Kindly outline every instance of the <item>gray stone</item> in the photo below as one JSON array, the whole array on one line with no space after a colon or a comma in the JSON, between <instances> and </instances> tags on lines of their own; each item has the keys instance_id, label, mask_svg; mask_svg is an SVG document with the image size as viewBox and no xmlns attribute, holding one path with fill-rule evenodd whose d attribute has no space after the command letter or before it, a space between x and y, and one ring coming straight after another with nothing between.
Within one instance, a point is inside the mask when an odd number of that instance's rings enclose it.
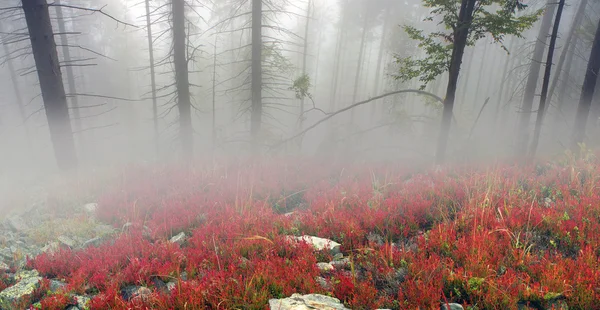
<instances>
[{"instance_id":1,"label":"gray stone","mask_svg":"<svg viewBox=\"0 0 600 310\"><path fill-rule=\"evenodd\" d=\"M83 296L77 295L75 298L77 302L77 305L79 309L89 309L89 303L91 300L91 298L87 296Z\"/></svg>"},{"instance_id":2,"label":"gray stone","mask_svg":"<svg viewBox=\"0 0 600 310\"><path fill-rule=\"evenodd\" d=\"M60 281L54 280L50 280L49 290L52 292L57 292L65 287L66 287L66 283Z\"/></svg>"},{"instance_id":3,"label":"gray stone","mask_svg":"<svg viewBox=\"0 0 600 310\"><path fill-rule=\"evenodd\" d=\"M455 303L442 303L440 309L443 310L464 310L464 308L462 306L462 305Z\"/></svg>"},{"instance_id":4,"label":"gray stone","mask_svg":"<svg viewBox=\"0 0 600 310\"><path fill-rule=\"evenodd\" d=\"M96 211L98 204L96 203L88 203L84 205L83 208L87 214L88 213L90 215L94 215Z\"/></svg>"},{"instance_id":5,"label":"gray stone","mask_svg":"<svg viewBox=\"0 0 600 310\"><path fill-rule=\"evenodd\" d=\"M72 305L70 305L66 307L65 310L79 310L80 308L78 306Z\"/></svg>"},{"instance_id":6,"label":"gray stone","mask_svg":"<svg viewBox=\"0 0 600 310\"><path fill-rule=\"evenodd\" d=\"M335 268L338 269L349 268L350 266L350 262L349 258L344 258L340 260L335 260L329 263Z\"/></svg>"},{"instance_id":7,"label":"gray stone","mask_svg":"<svg viewBox=\"0 0 600 310\"><path fill-rule=\"evenodd\" d=\"M0 272L5 272L9 270L10 270L10 266L2 261L0 259Z\"/></svg>"},{"instance_id":8,"label":"gray stone","mask_svg":"<svg viewBox=\"0 0 600 310\"><path fill-rule=\"evenodd\" d=\"M77 243L76 241L69 237L64 235L62 235L57 238L57 239L59 243L72 249L76 247Z\"/></svg>"},{"instance_id":9,"label":"gray stone","mask_svg":"<svg viewBox=\"0 0 600 310\"><path fill-rule=\"evenodd\" d=\"M317 263L317 268L318 266L319 271L323 273L332 271L335 269L333 265L331 263L327 263L319 262L321 263Z\"/></svg>"},{"instance_id":10,"label":"gray stone","mask_svg":"<svg viewBox=\"0 0 600 310\"><path fill-rule=\"evenodd\" d=\"M152 294L151 290L146 287L138 286L128 286L122 289L121 290L121 294L124 300L140 299L145 300Z\"/></svg>"},{"instance_id":11,"label":"gray stone","mask_svg":"<svg viewBox=\"0 0 600 310\"><path fill-rule=\"evenodd\" d=\"M81 247L83 248L87 248L91 246L96 247L100 246L104 241L105 239L105 237L95 237L84 242Z\"/></svg>"},{"instance_id":12,"label":"gray stone","mask_svg":"<svg viewBox=\"0 0 600 310\"><path fill-rule=\"evenodd\" d=\"M320 251L323 250L329 250L333 254L340 253L340 248L341 244L331 240L323 238L308 235L304 235L299 237L293 236L287 236L288 240L295 240L299 242L303 241L308 243L312 245L315 249Z\"/></svg>"},{"instance_id":13,"label":"gray stone","mask_svg":"<svg viewBox=\"0 0 600 310\"><path fill-rule=\"evenodd\" d=\"M328 290L332 289L332 288L329 282L324 278L319 276L315 278L315 280L319 286L321 286L323 289Z\"/></svg>"},{"instance_id":14,"label":"gray stone","mask_svg":"<svg viewBox=\"0 0 600 310\"><path fill-rule=\"evenodd\" d=\"M41 249L42 252L51 254L59 250L59 243L54 241L51 241L43 247Z\"/></svg>"},{"instance_id":15,"label":"gray stone","mask_svg":"<svg viewBox=\"0 0 600 310\"><path fill-rule=\"evenodd\" d=\"M39 276L39 272L38 271L34 269L35 270L22 270L18 271L15 275L15 280L18 281L29 278L34 278Z\"/></svg>"},{"instance_id":16,"label":"gray stone","mask_svg":"<svg viewBox=\"0 0 600 310\"><path fill-rule=\"evenodd\" d=\"M29 227L25 222L22 217L14 215L14 216L9 217L5 222L7 227L12 230L16 232L22 232L28 229L29 229Z\"/></svg>"},{"instance_id":17,"label":"gray stone","mask_svg":"<svg viewBox=\"0 0 600 310\"><path fill-rule=\"evenodd\" d=\"M13 257L13 253L10 248L6 247L0 249L0 258L2 258L7 261L12 261Z\"/></svg>"},{"instance_id":18,"label":"gray stone","mask_svg":"<svg viewBox=\"0 0 600 310\"><path fill-rule=\"evenodd\" d=\"M269 299L269 305L270 309L285 310L307 310L312 309L335 310L344 310L348 309L341 303L339 299L318 294L310 294L306 295L294 294L290 297L282 299Z\"/></svg>"},{"instance_id":19,"label":"gray stone","mask_svg":"<svg viewBox=\"0 0 600 310\"><path fill-rule=\"evenodd\" d=\"M180 233L174 236L170 239L170 242L180 244L178 245L182 245L185 243L186 239L186 235L184 232L180 232Z\"/></svg>"},{"instance_id":20,"label":"gray stone","mask_svg":"<svg viewBox=\"0 0 600 310\"><path fill-rule=\"evenodd\" d=\"M166 283L166 287L168 291L171 291L177 287L177 284L175 282L171 281Z\"/></svg>"},{"instance_id":21,"label":"gray stone","mask_svg":"<svg viewBox=\"0 0 600 310\"><path fill-rule=\"evenodd\" d=\"M19 303L24 300L27 296L33 293L39 286L42 278L37 276L19 279L21 280L16 284L0 292L0 309L12 309L14 305Z\"/></svg>"},{"instance_id":22,"label":"gray stone","mask_svg":"<svg viewBox=\"0 0 600 310\"><path fill-rule=\"evenodd\" d=\"M367 236L367 240L378 245L383 245L384 243L384 238L380 235L379 234L370 232Z\"/></svg>"}]
</instances>

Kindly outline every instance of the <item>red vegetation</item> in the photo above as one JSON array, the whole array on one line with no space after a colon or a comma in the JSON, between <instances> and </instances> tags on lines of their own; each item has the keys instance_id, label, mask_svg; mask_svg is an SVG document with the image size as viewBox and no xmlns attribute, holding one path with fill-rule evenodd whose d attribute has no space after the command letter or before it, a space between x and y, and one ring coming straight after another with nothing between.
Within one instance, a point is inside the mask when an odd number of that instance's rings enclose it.
<instances>
[{"instance_id":1,"label":"red vegetation","mask_svg":"<svg viewBox=\"0 0 600 310\"><path fill-rule=\"evenodd\" d=\"M295 293L317 293L334 295L353 309L391 308L396 309L439 308L440 302L455 302L483 309L516 309L518 303L548 306L559 297L573 309L598 309L600 291L600 166L586 162L565 164L548 164L530 168L508 167L490 169L462 168L413 175L391 166L348 168L297 162L293 163L241 164L204 170L166 169L162 170L136 169L124 174L120 182L100 197L98 218L120 228L127 222L134 224L114 239L98 247L79 251L63 250L52 255L42 254L29 263L45 277L68 280L67 290L80 294L96 294L90 303L93 309L151 308L156 309L266 309L269 298L283 298ZM295 246L284 241L284 235L317 235L341 243L343 255L351 260L348 269L338 268L325 276L331 286L319 285L316 263L333 259L329 253L315 253L308 245ZM120 289L128 285L145 286L152 289L150 296L123 300ZM68 304L70 300L54 295L41 300L43 305ZM168 242L169 238L183 231L190 237L183 246ZM163 290L156 283L174 282L173 290ZM297 209L291 217L282 214Z\"/></svg>"}]
</instances>

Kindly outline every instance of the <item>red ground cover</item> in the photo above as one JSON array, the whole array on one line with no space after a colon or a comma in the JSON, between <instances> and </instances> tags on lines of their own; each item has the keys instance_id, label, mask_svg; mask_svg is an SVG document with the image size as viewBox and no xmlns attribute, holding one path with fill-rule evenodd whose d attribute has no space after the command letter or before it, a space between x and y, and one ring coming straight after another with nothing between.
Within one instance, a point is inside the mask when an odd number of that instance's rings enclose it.
<instances>
[{"instance_id":1,"label":"red ground cover","mask_svg":"<svg viewBox=\"0 0 600 310\"><path fill-rule=\"evenodd\" d=\"M600 297L600 166L594 161L551 163L528 167L505 166L492 168L457 167L419 173L390 164L350 166L309 162L297 160L257 164L241 163L203 169L166 168L156 169L145 168L131 169L99 199L98 218L119 228L129 221L133 227L98 247L40 255L28 264L47 278L64 279L68 284L67 290L79 294L94 294L91 304L92 309L267 309L269 298L283 298L295 293L320 293L335 296L352 309L439 309L440 302L455 302L478 309L517 309L519 303L548 308L560 298L572 309L598 309ZM349 270L337 269L325 276L331 285L324 287L315 279L320 275L315 263L333 259L330 253L316 253L307 245L295 246L283 240L284 236L305 234L328 238L342 244L342 252L351 262ZM127 301L121 297L121 289L128 285L145 286L153 290L151 296ZM184 247L168 242L169 238L183 231L190 237ZM177 284L170 292L161 291L156 285L156 279ZM55 304L68 301L48 295L41 303ZM283 214L296 209L292 217Z\"/></svg>"}]
</instances>

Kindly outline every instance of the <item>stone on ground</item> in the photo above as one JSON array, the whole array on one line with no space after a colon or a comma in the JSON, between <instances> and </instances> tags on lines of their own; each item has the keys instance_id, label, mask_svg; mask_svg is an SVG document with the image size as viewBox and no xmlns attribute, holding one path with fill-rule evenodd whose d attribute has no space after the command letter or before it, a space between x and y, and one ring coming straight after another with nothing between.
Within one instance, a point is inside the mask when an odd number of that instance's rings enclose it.
<instances>
[{"instance_id":1,"label":"stone on ground","mask_svg":"<svg viewBox=\"0 0 600 310\"><path fill-rule=\"evenodd\" d=\"M269 306L271 310L307 310L312 309L335 310L343 310L348 309L341 303L339 299L318 294L310 294L306 295L294 294L290 297L282 299L269 299Z\"/></svg>"},{"instance_id":2,"label":"stone on ground","mask_svg":"<svg viewBox=\"0 0 600 310\"><path fill-rule=\"evenodd\" d=\"M300 241L304 241L312 245L317 250L329 250L333 254L340 253L340 248L341 244L331 240L323 238L308 235L304 235L299 237L293 236L288 236L289 239L294 240Z\"/></svg>"},{"instance_id":3,"label":"stone on ground","mask_svg":"<svg viewBox=\"0 0 600 310\"><path fill-rule=\"evenodd\" d=\"M22 302L26 297L34 292L39 286L42 279L41 277L37 276L37 270L34 274L33 272L19 274L17 278L19 281L14 285L0 292L0 309L12 309L14 305ZM29 275L26 277L24 276Z\"/></svg>"}]
</instances>

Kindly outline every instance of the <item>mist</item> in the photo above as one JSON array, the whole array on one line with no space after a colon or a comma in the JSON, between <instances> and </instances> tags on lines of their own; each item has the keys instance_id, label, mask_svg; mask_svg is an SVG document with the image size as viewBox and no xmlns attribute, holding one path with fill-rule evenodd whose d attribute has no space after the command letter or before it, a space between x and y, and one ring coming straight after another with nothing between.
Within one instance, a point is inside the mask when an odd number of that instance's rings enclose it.
<instances>
[{"instance_id":1,"label":"mist","mask_svg":"<svg viewBox=\"0 0 600 310\"><path fill-rule=\"evenodd\" d=\"M500 163L526 166L580 151L597 149L600 130L600 95L596 77L600 65L598 24L600 9L599 1L521 1L429 0L217 0L102 0L22 1L5 0L0 2L0 65L0 210L14 209L41 200L56 187L108 179L130 168L187 167L193 171L249 162L324 162L333 165L385 165L427 169L460 166L492 167ZM499 17L489 21L483 11Z\"/></svg>"}]
</instances>

